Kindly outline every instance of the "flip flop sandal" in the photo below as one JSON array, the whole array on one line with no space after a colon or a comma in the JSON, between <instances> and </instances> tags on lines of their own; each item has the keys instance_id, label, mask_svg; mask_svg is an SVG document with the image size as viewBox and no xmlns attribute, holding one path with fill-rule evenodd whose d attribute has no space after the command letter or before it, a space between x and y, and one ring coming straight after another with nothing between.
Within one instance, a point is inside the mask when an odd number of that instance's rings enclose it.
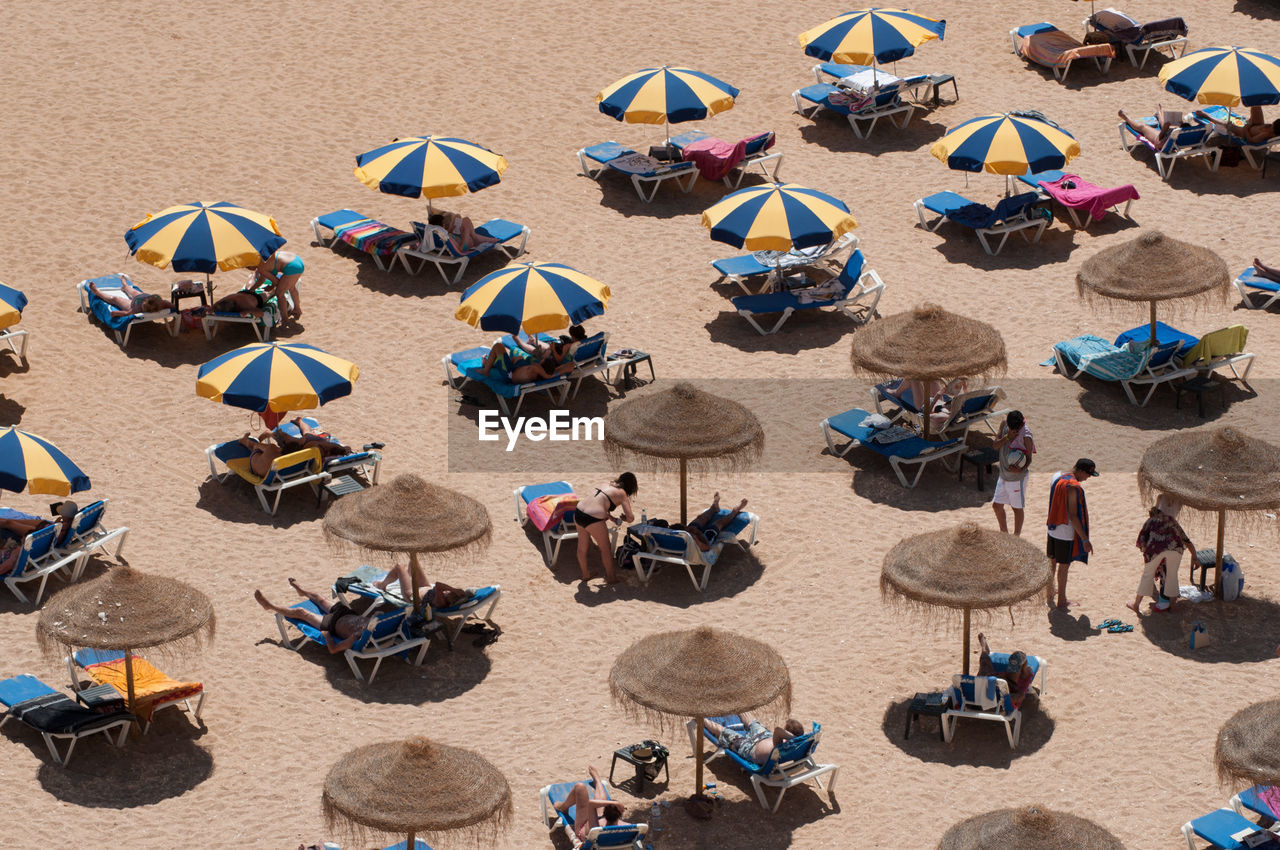
<instances>
[{"instance_id":1,"label":"flip flop sandal","mask_svg":"<svg viewBox=\"0 0 1280 850\"><path fill-rule=\"evenodd\" d=\"M1108 629L1115 626L1122 625L1120 620L1112 618L1113 619L1107 619L1096 625L1096 628L1101 629Z\"/></svg>"},{"instance_id":2,"label":"flip flop sandal","mask_svg":"<svg viewBox=\"0 0 1280 850\"><path fill-rule=\"evenodd\" d=\"M1132 625L1118 624L1109 627L1107 632L1114 633L1132 632L1134 627Z\"/></svg>"}]
</instances>

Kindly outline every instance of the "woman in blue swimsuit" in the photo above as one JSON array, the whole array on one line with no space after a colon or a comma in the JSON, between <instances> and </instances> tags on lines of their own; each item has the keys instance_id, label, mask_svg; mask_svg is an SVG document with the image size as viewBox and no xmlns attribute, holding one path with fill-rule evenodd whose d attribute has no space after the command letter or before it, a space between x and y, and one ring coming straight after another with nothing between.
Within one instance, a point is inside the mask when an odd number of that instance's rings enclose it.
<instances>
[{"instance_id":1,"label":"woman in blue swimsuit","mask_svg":"<svg viewBox=\"0 0 1280 850\"><path fill-rule=\"evenodd\" d=\"M282 293L287 295L293 305L285 317L296 319L301 317L300 299L298 293L297 284L305 267L301 258L294 253L282 250L274 253L253 269L253 277L247 290L252 291L262 288L270 288L282 308L289 302L279 297Z\"/></svg>"},{"instance_id":2,"label":"woman in blue swimsuit","mask_svg":"<svg viewBox=\"0 0 1280 850\"><path fill-rule=\"evenodd\" d=\"M635 522L629 499L639 491L635 475L625 471L613 481L595 490L594 494L579 499L575 511L575 519L578 531L577 541L577 558L583 581L589 580L591 576L587 563L590 541L594 540L600 551L606 579L611 585L621 580L616 576L614 560L608 532L607 521L612 518L616 523ZM617 507L623 508L623 518L611 517L611 511Z\"/></svg>"}]
</instances>

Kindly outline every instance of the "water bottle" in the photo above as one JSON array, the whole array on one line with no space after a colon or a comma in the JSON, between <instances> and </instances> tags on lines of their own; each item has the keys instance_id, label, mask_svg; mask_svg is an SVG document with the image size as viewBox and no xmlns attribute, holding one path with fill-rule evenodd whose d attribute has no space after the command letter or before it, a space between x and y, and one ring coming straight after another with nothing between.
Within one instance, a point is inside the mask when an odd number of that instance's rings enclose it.
<instances>
[{"instance_id":1,"label":"water bottle","mask_svg":"<svg viewBox=\"0 0 1280 850\"><path fill-rule=\"evenodd\" d=\"M649 827L649 835L652 840L656 842L662 830L662 817L661 806L659 802L655 800L651 808L651 813Z\"/></svg>"},{"instance_id":2,"label":"water bottle","mask_svg":"<svg viewBox=\"0 0 1280 850\"><path fill-rule=\"evenodd\" d=\"M647 509L642 508L642 512L641 521L642 525L647 523Z\"/></svg>"}]
</instances>

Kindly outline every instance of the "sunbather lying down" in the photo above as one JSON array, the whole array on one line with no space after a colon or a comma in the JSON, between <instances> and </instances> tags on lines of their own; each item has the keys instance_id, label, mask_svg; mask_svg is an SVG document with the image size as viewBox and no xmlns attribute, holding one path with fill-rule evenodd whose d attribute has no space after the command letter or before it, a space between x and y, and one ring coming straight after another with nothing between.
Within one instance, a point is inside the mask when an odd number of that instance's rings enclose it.
<instances>
[{"instance_id":1,"label":"sunbather lying down","mask_svg":"<svg viewBox=\"0 0 1280 850\"><path fill-rule=\"evenodd\" d=\"M146 293L132 283L126 274L120 274L121 287L117 289L100 289L95 282L89 282L89 289L95 296L113 307L110 314L114 318L130 315L163 311L172 309L172 304L158 295Z\"/></svg>"},{"instance_id":2,"label":"sunbather lying down","mask_svg":"<svg viewBox=\"0 0 1280 850\"><path fill-rule=\"evenodd\" d=\"M575 366L571 359L562 362L568 355L569 347L566 343L563 350L555 348L546 352L535 352L532 348L526 349L524 340L516 339L518 348L511 350L501 341L496 342L484 359L479 372L487 377L495 368L513 384L518 384L547 379L572 372Z\"/></svg>"},{"instance_id":3,"label":"sunbather lying down","mask_svg":"<svg viewBox=\"0 0 1280 850\"><path fill-rule=\"evenodd\" d=\"M254 598L264 609L291 619L302 621L318 630L324 638L326 646L331 654L342 652L350 648L368 626L370 618L356 614L342 602L328 599L317 593L303 589L292 577L287 580L300 597L308 599L320 610L320 614L304 609L284 607L269 602L260 590L254 590Z\"/></svg>"},{"instance_id":4,"label":"sunbather lying down","mask_svg":"<svg viewBox=\"0 0 1280 850\"><path fill-rule=\"evenodd\" d=\"M585 841L590 830L597 827L631 825L621 820L622 808L605 796L602 780L594 766L589 766L588 771L591 778L593 788L582 782L575 783L564 800L555 805L557 812L568 814L570 808L574 808L574 831L580 841Z\"/></svg>"},{"instance_id":5,"label":"sunbather lying down","mask_svg":"<svg viewBox=\"0 0 1280 850\"><path fill-rule=\"evenodd\" d=\"M731 751L745 760L758 765L764 765L777 747L787 740L804 733L803 725L797 719L789 718L783 726L776 727L771 731L747 712L738 716L744 725L743 731L727 728L712 720L704 720L705 728L712 734L716 736L718 745Z\"/></svg>"},{"instance_id":6,"label":"sunbather lying down","mask_svg":"<svg viewBox=\"0 0 1280 850\"><path fill-rule=\"evenodd\" d=\"M1259 258L1254 258L1253 263L1254 272L1256 276L1280 283L1280 268L1270 266L1263 264Z\"/></svg>"},{"instance_id":7,"label":"sunbather lying down","mask_svg":"<svg viewBox=\"0 0 1280 850\"><path fill-rule=\"evenodd\" d=\"M678 524L671 526L675 529L687 531L695 543L701 551L709 551L722 531L735 520L747 505L747 500L743 499L729 514L723 517L719 516L720 510L720 494L716 492L710 507L685 526Z\"/></svg>"},{"instance_id":8,"label":"sunbather lying down","mask_svg":"<svg viewBox=\"0 0 1280 850\"><path fill-rule=\"evenodd\" d=\"M295 417L291 422L298 429L300 436L294 436L279 426L271 433L277 444L286 452L294 452L314 447L319 450L323 462L335 457L341 457L352 453L352 449L335 440L327 433L316 430L304 421L302 417Z\"/></svg>"},{"instance_id":9,"label":"sunbather lying down","mask_svg":"<svg viewBox=\"0 0 1280 850\"><path fill-rule=\"evenodd\" d=\"M407 598L413 586L412 579L416 578L418 587L423 591L423 600L427 606L444 609L454 607L466 601L473 594L468 590L454 587L440 581L429 583L420 564L415 564L412 572L404 565L395 563L383 578L373 583L373 587L379 590L386 590L394 582L398 582L401 596Z\"/></svg>"}]
</instances>

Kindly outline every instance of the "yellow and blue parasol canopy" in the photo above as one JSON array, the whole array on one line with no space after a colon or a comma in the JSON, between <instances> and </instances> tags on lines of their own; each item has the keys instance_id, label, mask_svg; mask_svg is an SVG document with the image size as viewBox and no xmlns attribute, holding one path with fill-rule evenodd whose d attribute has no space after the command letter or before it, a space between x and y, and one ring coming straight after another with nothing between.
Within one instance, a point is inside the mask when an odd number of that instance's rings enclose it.
<instances>
[{"instance_id":1,"label":"yellow and blue parasol canopy","mask_svg":"<svg viewBox=\"0 0 1280 850\"><path fill-rule=\"evenodd\" d=\"M713 240L754 251L761 250L787 251L825 245L856 227L857 223L843 202L822 192L791 183L767 183L732 192L702 214L702 224L709 229Z\"/></svg>"},{"instance_id":2,"label":"yellow and blue parasol canopy","mask_svg":"<svg viewBox=\"0 0 1280 850\"><path fill-rule=\"evenodd\" d=\"M917 46L929 40L944 38L946 22L901 9L887 8L873 8L850 12L836 17L801 34L799 40L807 55L831 62L865 65L893 62L912 54Z\"/></svg>"},{"instance_id":3,"label":"yellow and blue parasol canopy","mask_svg":"<svg viewBox=\"0 0 1280 850\"><path fill-rule=\"evenodd\" d=\"M366 186L384 193L412 197L438 198L464 195L496 184L509 165L505 157L477 144L461 139L426 135L404 138L357 156L354 174Z\"/></svg>"},{"instance_id":4,"label":"yellow and blue parasol canopy","mask_svg":"<svg viewBox=\"0 0 1280 850\"><path fill-rule=\"evenodd\" d=\"M601 112L625 123L664 124L703 119L732 108L740 90L708 74L681 67L664 66L644 69L619 80L595 95Z\"/></svg>"},{"instance_id":5,"label":"yellow and blue parasol canopy","mask_svg":"<svg viewBox=\"0 0 1280 850\"><path fill-rule=\"evenodd\" d=\"M140 261L162 268L172 264L173 271L211 274L218 270L230 270L257 265L286 243L272 217L226 202L207 203L197 202L171 207L148 217L127 231L125 237L131 251Z\"/></svg>"},{"instance_id":6,"label":"yellow and blue parasol canopy","mask_svg":"<svg viewBox=\"0 0 1280 850\"><path fill-rule=\"evenodd\" d=\"M329 354L314 346L300 343L253 343L219 356L201 366L197 378L197 395L228 405L260 412L312 409L334 399L349 395L360 371L356 365Z\"/></svg>"},{"instance_id":7,"label":"yellow and blue parasol canopy","mask_svg":"<svg viewBox=\"0 0 1280 850\"><path fill-rule=\"evenodd\" d=\"M558 263L520 263L489 274L463 292L455 317L483 330L517 333L522 329L529 334L558 330L602 314L606 308L611 294L608 286L566 265Z\"/></svg>"},{"instance_id":8,"label":"yellow and blue parasol canopy","mask_svg":"<svg viewBox=\"0 0 1280 850\"><path fill-rule=\"evenodd\" d=\"M7 285L0 283L0 331L20 322L22 311L29 301L24 293Z\"/></svg>"},{"instance_id":9,"label":"yellow and blue parasol canopy","mask_svg":"<svg viewBox=\"0 0 1280 850\"><path fill-rule=\"evenodd\" d=\"M89 489L91 485L88 476L58 448L42 437L9 426L0 431L0 490L62 496Z\"/></svg>"},{"instance_id":10,"label":"yellow and blue parasol canopy","mask_svg":"<svg viewBox=\"0 0 1280 850\"><path fill-rule=\"evenodd\" d=\"M1080 145L1072 135L1051 121L1029 113L1010 112L969 119L948 131L930 149L930 153L953 170L976 172L984 171L1001 175L1017 175L1061 168L1081 153Z\"/></svg>"},{"instance_id":11,"label":"yellow and blue parasol canopy","mask_svg":"<svg viewBox=\"0 0 1280 850\"><path fill-rule=\"evenodd\" d=\"M1253 49L1221 46L1199 49L1167 63L1160 69L1159 78L1167 90L1187 100L1207 105L1236 106L1260 106L1280 103L1280 59Z\"/></svg>"}]
</instances>

